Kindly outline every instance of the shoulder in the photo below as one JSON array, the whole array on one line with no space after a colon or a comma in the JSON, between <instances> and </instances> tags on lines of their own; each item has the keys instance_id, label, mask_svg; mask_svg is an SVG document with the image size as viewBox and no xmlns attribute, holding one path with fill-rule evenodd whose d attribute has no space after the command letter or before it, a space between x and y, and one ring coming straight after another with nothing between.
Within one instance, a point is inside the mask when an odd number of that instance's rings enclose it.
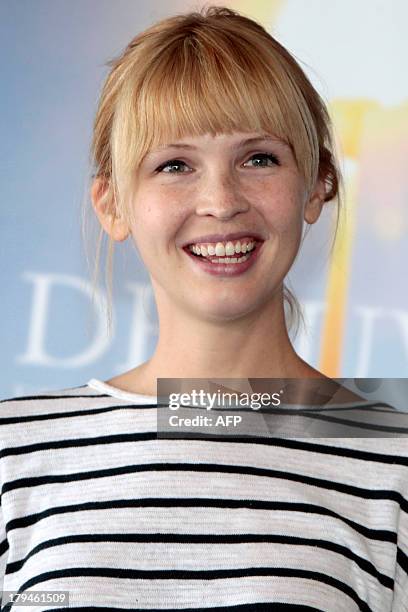
<instances>
[{"instance_id":1,"label":"shoulder","mask_svg":"<svg viewBox=\"0 0 408 612\"><path fill-rule=\"evenodd\" d=\"M14 443L27 437L29 432L36 432L55 431L64 427L65 417L71 417L75 420L76 415L83 415L112 404L112 398L84 384L79 386L43 391L34 394L12 397L0 400L0 444L2 448L9 443Z\"/></svg>"},{"instance_id":2,"label":"shoulder","mask_svg":"<svg viewBox=\"0 0 408 612\"><path fill-rule=\"evenodd\" d=\"M40 406L46 406L59 405L64 406L72 401L77 402L82 399L88 399L106 397L101 393L91 388L86 384L77 386L51 390L44 390L33 394L10 397L0 400L0 417L29 413L31 409Z\"/></svg>"}]
</instances>

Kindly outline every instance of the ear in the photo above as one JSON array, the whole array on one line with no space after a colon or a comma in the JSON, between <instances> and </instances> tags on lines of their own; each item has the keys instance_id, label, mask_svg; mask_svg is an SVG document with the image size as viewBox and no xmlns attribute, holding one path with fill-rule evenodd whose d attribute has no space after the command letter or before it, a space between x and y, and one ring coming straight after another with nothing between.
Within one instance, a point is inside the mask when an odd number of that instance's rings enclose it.
<instances>
[{"instance_id":1,"label":"ear","mask_svg":"<svg viewBox=\"0 0 408 612\"><path fill-rule=\"evenodd\" d=\"M115 208L111 199L109 200L105 197L109 186L108 180L101 177L96 177L93 182L91 188L91 198L94 210L103 228L110 237L116 241L123 241L129 236L130 232L129 228L121 216L114 213Z\"/></svg>"},{"instance_id":2,"label":"ear","mask_svg":"<svg viewBox=\"0 0 408 612\"><path fill-rule=\"evenodd\" d=\"M318 219L321 213L324 204L325 190L325 184L323 180L318 180L314 189L305 205L304 212L304 218L306 222L310 224L314 224Z\"/></svg>"}]
</instances>

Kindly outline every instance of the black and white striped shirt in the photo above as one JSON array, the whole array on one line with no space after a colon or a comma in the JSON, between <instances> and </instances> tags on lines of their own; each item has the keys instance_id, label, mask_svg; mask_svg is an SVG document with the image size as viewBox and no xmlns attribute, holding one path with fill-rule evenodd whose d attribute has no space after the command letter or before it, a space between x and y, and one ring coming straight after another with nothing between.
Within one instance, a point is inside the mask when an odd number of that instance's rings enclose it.
<instances>
[{"instance_id":1,"label":"black and white striped shirt","mask_svg":"<svg viewBox=\"0 0 408 612\"><path fill-rule=\"evenodd\" d=\"M123 392L94 378L85 385L28 397L0 401L0 459L1 493L0 578L4 591L69 591L71 610L225 610L231 612L261 611L408 612L408 438L254 438L245 440L227 439L157 439L157 403L154 397ZM57 610L62 608L47 604L23 608L28 611ZM3 602L2 610L15 609Z\"/></svg>"}]
</instances>

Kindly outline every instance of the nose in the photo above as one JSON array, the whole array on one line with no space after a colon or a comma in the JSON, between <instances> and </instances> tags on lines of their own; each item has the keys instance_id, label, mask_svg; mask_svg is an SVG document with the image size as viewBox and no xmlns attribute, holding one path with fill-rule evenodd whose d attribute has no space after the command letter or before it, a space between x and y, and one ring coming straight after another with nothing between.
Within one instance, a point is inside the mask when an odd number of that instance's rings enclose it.
<instances>
[{"instance_id":1,"label":"nose","mask_svg":"<svg viewBox=\"0 0 408 612\"><path fill-rule=\"evenodd\" d=\"M229 175L224 174L220 176L214 176L208 177L208 186L201 193L197 199L196 208L196 214L200 216L211 215L220 219L228 219L239 213L243 213L249 211L249 203L239 186L238 180Z\"/></svg>"}]
</instances>

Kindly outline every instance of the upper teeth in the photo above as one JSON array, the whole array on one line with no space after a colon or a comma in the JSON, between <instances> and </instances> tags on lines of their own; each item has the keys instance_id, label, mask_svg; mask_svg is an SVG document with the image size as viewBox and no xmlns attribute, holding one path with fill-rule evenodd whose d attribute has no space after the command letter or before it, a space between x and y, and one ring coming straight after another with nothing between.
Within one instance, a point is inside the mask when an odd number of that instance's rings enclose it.
<instances>
[{"instance_id":1,"label":"upper teeth","mask_svg":"<svg viewBox=\"0 0 408 612\"><path fill-rule=\"evenodd\" d=\"M195 254L205 256L212 256L214 255L220 257L233 255L236 253L245 253L253 249L255 245L255 241L245 242L236 241L234 242L229 241L225 243L221 242L189 245L189 249Z\"/></svg>"}]
</instances>

